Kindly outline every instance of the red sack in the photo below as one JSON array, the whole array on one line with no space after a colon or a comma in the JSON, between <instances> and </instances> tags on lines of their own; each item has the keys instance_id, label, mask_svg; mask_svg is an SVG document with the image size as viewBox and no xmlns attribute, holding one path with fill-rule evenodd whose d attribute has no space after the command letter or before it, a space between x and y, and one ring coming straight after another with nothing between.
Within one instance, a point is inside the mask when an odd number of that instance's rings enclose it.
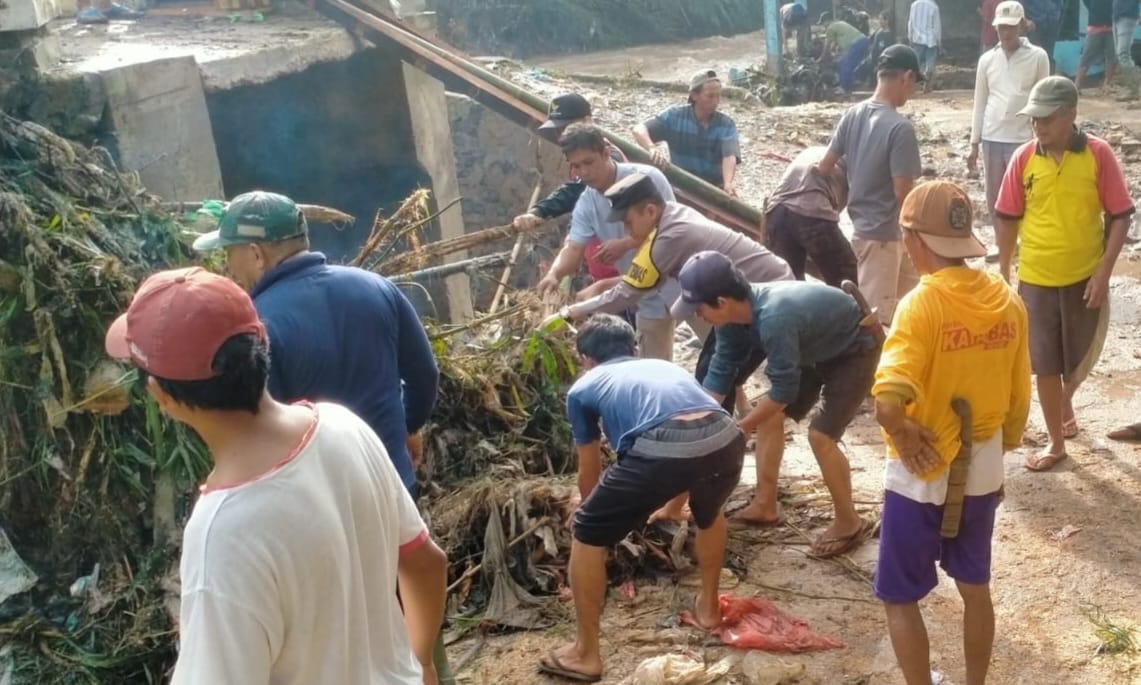
<instances>
[{"instance_id":1,"label":"red sack","mask_svg":"<svg viewBox=\"0 0 1141 685\"><path fill-rule=\"evenodd\" d=\"M711 632L719 637L724 644L741 649L753 649L766 651L795 653L842 648L847 646L839 640L813 632L806 621L784 613L764 597L738 597L724 593L719 598L722 620L721 626ZM681 617L683 622L699 627L689 612L684 612Z\"/></svg>"}]
</instances>

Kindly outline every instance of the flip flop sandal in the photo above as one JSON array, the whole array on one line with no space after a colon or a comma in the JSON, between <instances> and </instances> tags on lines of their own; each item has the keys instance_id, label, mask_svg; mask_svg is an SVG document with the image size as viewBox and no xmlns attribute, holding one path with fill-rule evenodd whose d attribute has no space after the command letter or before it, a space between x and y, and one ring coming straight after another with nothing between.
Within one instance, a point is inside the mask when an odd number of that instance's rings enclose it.
<instances>
[{"instance_id":1,"label":"flip flop sandal","mask_svg":"<svg viewBox=\"0 0 1141 685\"><path fill-rule=\"evenodd\" d=\"M1054 466L1067 458L1068 454L1063 452L1062 454L1055 454L1043 453L1026 457L1025 464L1025 469L1036 472L1043 472L1051 470Z\"/></svg>"},{"instance_id":2,"label":"flip flop sandal","mask_svg":"<svg viewBox=\"0 0 1141 685\"><path fill-rule=\"evenodd\" d=\"M849 552L860 546L874 529L874 524L861 518L861 526L857 531L847 536L826 539L818 538L812 545L810 555L813 559L824 560L831 559ZM816 552L817 548L826 547L834 547L830 551L823 553Z\"/></svg>"},{"instance_id":3,"label":"flip flop sandal","mask_svg":"<svg viewBox=\"0 0 1141 685\"><path fill-rule=\"evenodd\" d=\"M1064 422L1062 426L1063 437L1066 439L1071 439L1076 437L1080 431L1080 427L1077 422L1076 418L1072 418L1069 420Z\"/></svg>"},{"instance_id":4,"label":"flip flop sandal","mask_svg":"<svg viewBox=\"0 0 1141 685\"><path fill-rule=\"evenodd\" d=\"M558 659L553 649L547 653L545 658L539 660L538 671L541 673L567 679L578 682L593 683L603 680L601 674L590 674L577 671L564 666Z\"/></svg>"},{"instance_id":5,"label":"flip flop sandal","mask_svg":"<svg viewBox=\"0 0 1141 685\"><path fill-rule=\"evenodd\" d=\"M1133 424L1114 430L1106 435L1111 440L1132 442L1141 441L1141 424Z\"/></svg>"}]
</instances>

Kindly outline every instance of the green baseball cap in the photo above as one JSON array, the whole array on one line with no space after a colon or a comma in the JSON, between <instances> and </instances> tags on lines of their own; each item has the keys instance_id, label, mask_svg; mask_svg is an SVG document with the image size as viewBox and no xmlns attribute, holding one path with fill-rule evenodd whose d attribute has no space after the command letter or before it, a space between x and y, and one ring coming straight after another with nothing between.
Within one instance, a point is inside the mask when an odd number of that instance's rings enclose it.
<instances>
[{"instance_id":1,"label":"green baseball cap","mask_svg":"<svg viewBox=\"0 0 1141 685\"><path fill-rule=\"evenodd\" d=\"M254 191L237 196L230 202L219 224L219 229L199 236L192 245L194 249L201 252L213 251L232 245L279 241L307 234L307 223L299 208L293 200L282 195L263 191Z\"/></svg>"},{"instance_id":2,"label":"green baseball cap","mask_svg":"<svg viewBox=\"0 0 1141 685\"><path fill-rule=\"evenodd\" d=\"M1018 114L1035 118L1044 118L1050 116L1062 107L1077 107L1079 95L1075 84L1069 79L1063 76L1051 76L1041 80L1031 89L1027 104Z\"/></svg>"}]
</instances>

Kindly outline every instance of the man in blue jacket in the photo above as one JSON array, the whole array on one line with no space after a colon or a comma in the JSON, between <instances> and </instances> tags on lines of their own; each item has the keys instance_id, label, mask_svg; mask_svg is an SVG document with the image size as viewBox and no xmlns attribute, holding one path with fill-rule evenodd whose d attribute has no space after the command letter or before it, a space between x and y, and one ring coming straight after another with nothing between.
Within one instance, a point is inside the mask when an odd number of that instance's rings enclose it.
<instances>
[{"instance_id":1,"label":"man in blue jacket","mask_svg":"<svg viewBox=\"0 0 1141 685\"><path fill-rule=\"evenodd\" d=\"M217 231L198 237L193 246L198 251L225 250L231 277L250 293L269 333L271 358L269 391L278 401L325 400L342 404L364 419L382 440L407 489L416 491L414 463L416 436L434 408L439 373L427 335L412 305L389 279L358 268L329 265L322 253L309 251L307 223L296 204L285 196L256 190L239 196L230 203Z\"/></svg>"},{"instance_id":2,"label":"man in blue jacket","mask_svg":"<svg viewBox=\"0 0 1141 685\"><path fill-rule=\"evenodd\" d=\"M390 280L360 268L329 265L324 254L310 251L306 219L292 199L261 190L237 196L229 205L217 231L200 236L193 245L199 251L225 250L231 278L250 293L260 318L266 326L270 347L269 393L281 403L300 400L329 401L343 405L365 421L378 436L388 452L405 487L415 498L417 491L415 471L423 450L419 432L427 421L436 401L439 373L428 337L413 306ZM436 646L436 667L442 685L452 681L441 641Z\"/></svg>"}]
</instances>

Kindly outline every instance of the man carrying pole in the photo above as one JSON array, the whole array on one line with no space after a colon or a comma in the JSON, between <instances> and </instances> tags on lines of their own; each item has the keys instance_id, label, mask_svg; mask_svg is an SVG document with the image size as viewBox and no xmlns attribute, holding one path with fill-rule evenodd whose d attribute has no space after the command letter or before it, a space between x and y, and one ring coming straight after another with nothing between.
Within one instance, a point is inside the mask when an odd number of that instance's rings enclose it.
<instances>
[{"instance_id":1,"label":"man carrying pole","mask_svg":"<svg viewBox=\"0 0 1141 685\"><path fill-rule=\"evenodd\" d=\"M1002 497L1004 452L1019 446L1031 403L1027 312L1018 295L997 275L967 267L964 259L985 256L985 247L972 235L971 199L957 186L946 181L919 184L904 200L900 221L905 249L922 277L920 284L902 300L884 346L874 388L877 418L886 436L888 453L879 555L874 590L885 604L889 635L907 685L931 685L929 642L918 604L937 584L936 562L955 580L964 603L964 638L967 685L984 684L994 637L994 614L989 590L992 535L996 509Z\"/></svg>"}]
</instances>

